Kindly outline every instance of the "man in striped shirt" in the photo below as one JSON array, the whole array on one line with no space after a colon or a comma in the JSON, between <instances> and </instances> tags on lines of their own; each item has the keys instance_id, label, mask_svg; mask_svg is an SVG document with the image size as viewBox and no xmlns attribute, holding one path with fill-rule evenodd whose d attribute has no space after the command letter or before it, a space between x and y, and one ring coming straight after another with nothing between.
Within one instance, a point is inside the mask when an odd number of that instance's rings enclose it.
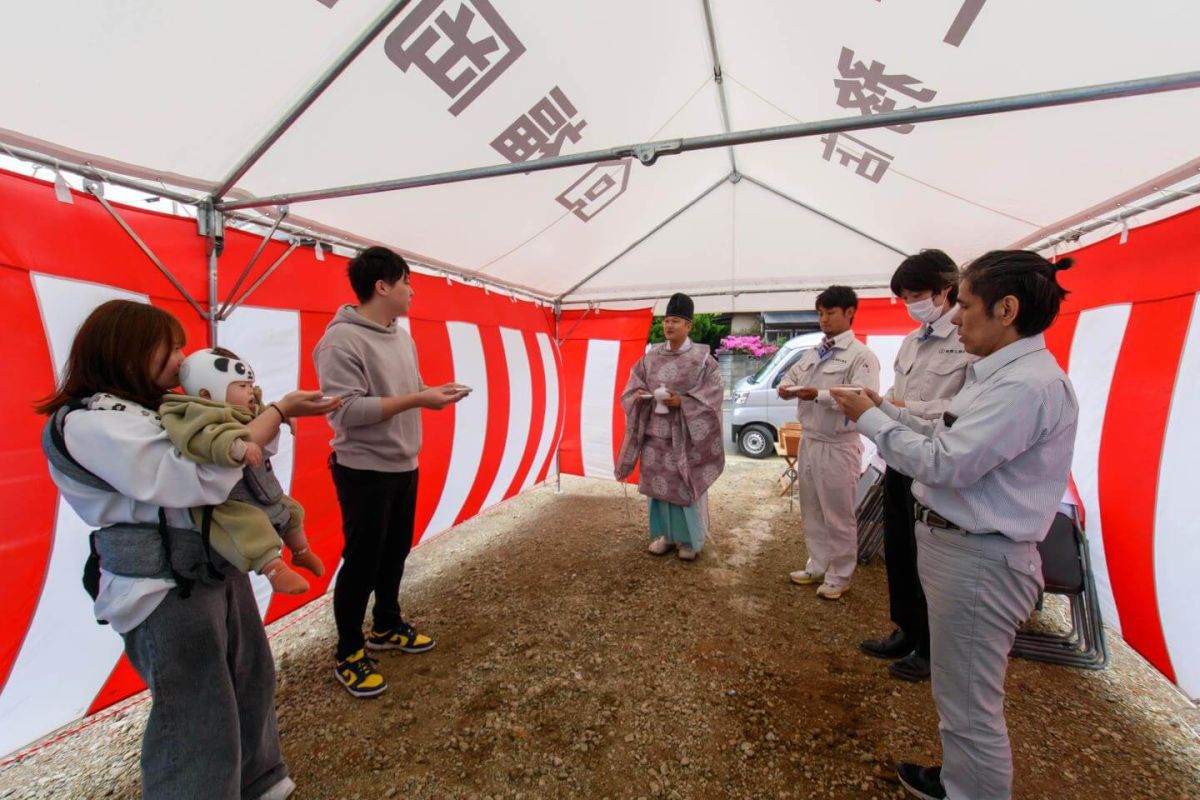
<instances>
[{"instance_id":1,"label":"man in striped shirt","mask_svg":"<svg viewBox=\"0 0 1200 800\"><path fill-rule=\"evenodd\" d=\"M838 395L841 408L876 445L887 464L914 478L918 569L928 603L933 694L940 720L943 766L928 768L903 763L897 768L901 782L918 797L982 800L1007 800L1013 791L1011 751L1003 711L1005 671L1016 632L1032 611L1043 584L1038 543L1045 538L1068 481L1079 409L1070 381L1047 350L1042 333L1055 320L1064 294L1055 273L1070 266L1068 258L1054 264L1029 251L993 251L977 259L965 270L954 320L966 351L980 359L969 367L965 384L939 421L925 421L887 402L874 392Z\"/></svg>"}]
</instances>

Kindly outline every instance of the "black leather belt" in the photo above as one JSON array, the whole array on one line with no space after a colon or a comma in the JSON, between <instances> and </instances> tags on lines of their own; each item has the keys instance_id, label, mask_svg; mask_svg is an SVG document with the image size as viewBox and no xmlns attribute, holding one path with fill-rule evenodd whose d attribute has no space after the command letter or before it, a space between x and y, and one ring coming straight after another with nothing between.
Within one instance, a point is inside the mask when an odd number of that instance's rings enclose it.
<instances>
[{"instance_id":1,"label":"black leather belt","mask_svg":"<svg viewBox=\"0 0 1200 800\"><path fill-rule=\"evenodd\" d=\"M914 512L916 520L922 522L931 527L935 527L950 530L965 532L963 528L945 518L939 514L918 501L914 500Z\"/></svg>"}]
</instances>

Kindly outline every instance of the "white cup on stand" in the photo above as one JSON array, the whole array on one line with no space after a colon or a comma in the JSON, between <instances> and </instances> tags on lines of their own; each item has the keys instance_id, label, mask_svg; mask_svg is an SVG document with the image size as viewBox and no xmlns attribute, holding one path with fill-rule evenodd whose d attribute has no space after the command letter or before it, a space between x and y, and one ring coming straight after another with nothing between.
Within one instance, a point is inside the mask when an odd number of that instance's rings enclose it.
<instances>
[{"instance_id":1,"label":"white cup on stand","mask_svg":"<svg viewBox=\"0 0 1200 800\"><path fill-rule=\"evenodd\" d=\"M665 386L661 386L652 393L656 403L654 411L657 414L668 414L670 409L665 405L665 401L671 396L671 392Z\"/></svg>"}]
</instances>

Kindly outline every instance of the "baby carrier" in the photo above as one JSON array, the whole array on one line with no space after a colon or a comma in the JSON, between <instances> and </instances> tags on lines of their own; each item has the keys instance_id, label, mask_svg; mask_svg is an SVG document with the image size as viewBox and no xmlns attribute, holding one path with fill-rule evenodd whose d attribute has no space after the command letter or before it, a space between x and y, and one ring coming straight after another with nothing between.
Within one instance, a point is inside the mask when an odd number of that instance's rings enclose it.
<instances>
[{"instance_id":1,"label":"baby carrier","mask_svg":"<svg viewBox=\"0 0 1200 800\"><path fill-rule=\"evenodd\" d=\"M195 583L212 584L224 580L224 559L216 561L208 543L212 509L205 507L200 532L167 525L165 510L159 507L157 523L117 523L90 533L90 554L84 566L83 586L93 600L99 595L100 567L112 574L129 577L170 579L175 582L183 598L188 597ZM72 399L52 415L43 430L42 447L48 461L55 470L77 482L95 489L120 494L111 485L82 466L67 450L64 434L65 419L72 412L87 409L86 403Z\"/></svg>"}]
</instances>

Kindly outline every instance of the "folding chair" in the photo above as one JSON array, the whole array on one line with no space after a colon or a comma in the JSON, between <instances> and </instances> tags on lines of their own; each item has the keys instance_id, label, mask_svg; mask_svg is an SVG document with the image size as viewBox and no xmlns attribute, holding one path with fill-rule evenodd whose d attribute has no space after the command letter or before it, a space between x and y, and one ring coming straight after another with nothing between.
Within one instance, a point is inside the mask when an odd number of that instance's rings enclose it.
<instances>
[{"instance_id":1,"label":"folding chair","mask_svg":"<svg viewBox=\"0 0 1200 800\"><path fill-rule=\"evenodd\" d=\"M798 477L796 466L803 427L800 422L785 422L779 428L777 441L775 445L776 453L784 459L785 467L778 480L781 487L780 497L787 494L795 487ZM789 511L793 506L797 487L789 499Z\"/></svg>"},{"instance_id":2,"label":"folding chair","mask_svg":"<svg viewBox=\"0 0 1200 800\"><path fill-rule=\"evenodd\" d=\"M1086 535L1072 518L1061 512L1056 515L1046 539L1037 546L1042 558L1046 593L1068 596L1072 628L1067 634L1022 629L1018 633L1011 652L1016 656L1056 664L1098 670L1107 667L1109 658L1098 595L1095 585ZM1043 604L1039 598L1038 609Z\"/></svg>"},{"instance_id":3,"label":"folding chair","mask_svg":"<svg viewBox=\"0 0 1200 800\"><path fill-rule=\"evenodd\" d=\"M858 562L865 565L882 551L884 542L884 529L883 474L875 465L869 465L861 475L856 490L858 501L856 509L858 547Z\"/></svg>"}]
</instances>

